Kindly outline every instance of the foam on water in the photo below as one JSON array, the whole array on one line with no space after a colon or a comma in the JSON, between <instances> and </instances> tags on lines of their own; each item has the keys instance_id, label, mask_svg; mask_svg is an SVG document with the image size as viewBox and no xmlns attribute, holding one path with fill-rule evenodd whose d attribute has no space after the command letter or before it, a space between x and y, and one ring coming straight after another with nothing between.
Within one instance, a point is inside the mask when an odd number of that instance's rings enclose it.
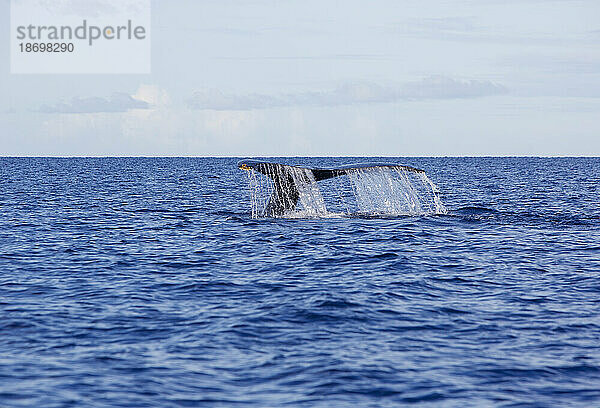
<instances>
[{"instance_id":1,"label":"foam on water","mask_svg":"<svg viewBox=\"0 0 600 408\"><path fill-rule=\"evenodd\" d=\"M316 183L312 170L298 167L285 166L281 169L290 175L299 193L299 198L295 210L286 212L283 216L291 218L314 217L327 217L345 215L389 215L393 216L408 215L418 216L423 215L443 214L448 213L440 198L438 189L425 173L410 171L400 166L384 167L369 167L344 170L344 175ZM267 176L253 170L247 170L250 189L252 218L268 216L265 211L274 188L272 175Z\"/></svg>"}]
</instances>

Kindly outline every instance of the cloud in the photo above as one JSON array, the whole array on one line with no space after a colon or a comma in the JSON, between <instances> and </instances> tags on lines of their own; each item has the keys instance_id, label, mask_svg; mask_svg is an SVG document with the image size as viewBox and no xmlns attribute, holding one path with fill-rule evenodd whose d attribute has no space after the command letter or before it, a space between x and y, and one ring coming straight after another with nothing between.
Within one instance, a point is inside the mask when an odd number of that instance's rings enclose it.
<instances>
[{"instance_id":1,"label":"cloud","mask_svg":"<svg viewBox=\"0 0 600 408\"><path fill-rule=\"evenodd\" d=\"M458 80L440 76L436 76L398 86L384 86L368 83L357 83L347 84L328 91L314 91L298 93L289 93L278 95L269 95L256 93L244 95L227 94L215 89L196 91L188 101L188 106L193 109L206 110L243 110L264 109L297 106L333 106L378 103L386 103L407 100L471 98L503 94L508 90L503 86L490 81Z\"/></svg>"},{"instance_id":2,"label":"cloud","mask_svg":"<svg viewBox=\"0 0 600 408\"><path fill-rule=\"evenodd\" d=\"M407 19L400 23L394 26L397 30L408 33L431 33L452 34L465 33L480 32L481 28L476 25L474 17L445 17L441 18L418 18Z\"/></svg>"},{"instance_id":3,"label":"cloud","mask_svg":"<svg viewBox=\"0 0 600 408\"><path fill-rule=\"evenodd\" d=\"M153 107L163 107L167 106L171 104L171 99L167 91L155 85L142 84L138 88L137 92L133 96L134 99L145 102Z\"/></svg>"},{"instance_id":4,"label":"cloud","mask_svg":"<svg viewBox=\"0 0 600 408\"><path fill-rule=\"evenodd\" d=\"M467 98L472 98L504 94L508 92L507 88L502 85L486 80L456 80L445 77L440 76L436 77L430 77L419 81L408 83L402 87L401 93L405 98L414 99L444 99Z\"/></svg>"},{"instance_id":5,"label":"cloud","mask_svg":"<svg viewBox=\"0 0 600 408\"><path fill-rule=\"evenodd\" d=\"M115 93L111 96L106 98L98 97L76 97L72 99L70 103L60 103L53 105L44 105L38 110L43 113L95 113L118 112L125 112L134 109L147 109L151 107L151 104L144 100L142 100L125 93Z\"/></svg>"}]
</instances>

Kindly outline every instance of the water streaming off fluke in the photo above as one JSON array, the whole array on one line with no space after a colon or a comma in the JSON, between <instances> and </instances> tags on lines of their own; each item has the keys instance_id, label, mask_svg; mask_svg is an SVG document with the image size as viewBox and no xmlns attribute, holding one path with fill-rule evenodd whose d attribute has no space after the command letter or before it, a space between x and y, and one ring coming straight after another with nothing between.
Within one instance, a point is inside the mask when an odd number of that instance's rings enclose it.
<instances>
[{"instance_id":1,"label":"water streaming off fluke","mask_svg":"<svg viewBox=\"0 0 600 408\"><path fill-rule=\"evenodd\" d=\"M290 218L364 215L369 216L428 215L443 214L447 212L439 196L439 191L435 185L427 176L424 171L407 166L388 164L370 164L346 166L333 169L316 169L265 162L243 161L238 164L240 168L247 171L251 200L252 218L269 217L286 217Z\"/></svg>"}]
</instances>

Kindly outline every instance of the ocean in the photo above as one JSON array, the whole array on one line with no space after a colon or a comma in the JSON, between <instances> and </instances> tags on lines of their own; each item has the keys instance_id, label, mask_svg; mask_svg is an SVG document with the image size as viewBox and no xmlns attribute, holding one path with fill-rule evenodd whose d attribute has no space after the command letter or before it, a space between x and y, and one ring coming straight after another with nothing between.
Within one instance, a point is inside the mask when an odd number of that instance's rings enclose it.
<instances>
[{"instance_id":1,"label":"ocean","mask_svg":"<svg viewBox=\"0 0 600 408\"><path fill-rule=\"evenodd\" d=\"M436 186L447 213L403 216L353 214L330 217L252 218L248 177L235 165L240 158L0 158L0 407L385 407L408 406L447 407L600 407L600 158L283 158L270 160L321 167L371 161L400 163L423 169Z\"/></svg>"}]
</instances>

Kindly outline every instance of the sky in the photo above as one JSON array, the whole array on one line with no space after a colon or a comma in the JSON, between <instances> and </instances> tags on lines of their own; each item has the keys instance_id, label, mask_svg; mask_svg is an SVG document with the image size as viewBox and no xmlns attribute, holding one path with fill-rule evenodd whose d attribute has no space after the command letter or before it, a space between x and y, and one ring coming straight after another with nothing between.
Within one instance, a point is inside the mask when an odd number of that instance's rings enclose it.
<instances>
[{"instance_id":1,"label":"sky","mask_svg":"<svg viewBox=\"0 0 600 408\"><path fill-rule=\"evenodd\" d=\"M10 0L0 0L0 56L0 156L515 156L600 156L600 2L596 0L457 0L453 1L343 0L154 0L151 4L151 74L11 74L9 48L10 32ZM79 11L82 0L54 0L56 6Z\"/></svg>"}]
</instances>

